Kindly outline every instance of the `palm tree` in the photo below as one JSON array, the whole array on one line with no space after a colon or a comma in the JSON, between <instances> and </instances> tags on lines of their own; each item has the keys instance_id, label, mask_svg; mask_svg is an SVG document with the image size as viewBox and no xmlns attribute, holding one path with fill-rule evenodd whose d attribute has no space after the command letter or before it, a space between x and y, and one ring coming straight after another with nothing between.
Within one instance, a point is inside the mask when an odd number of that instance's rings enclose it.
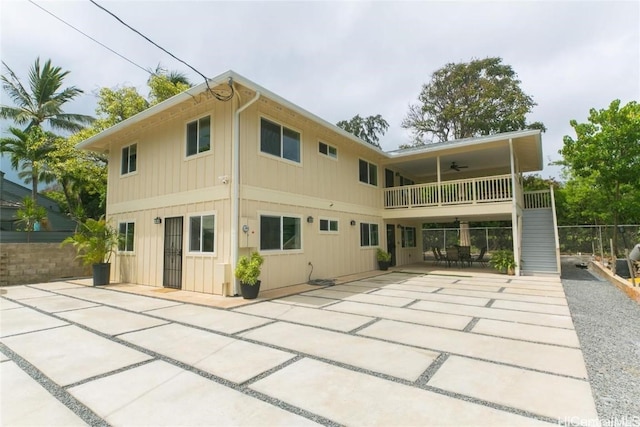
<instances>
[{"instance_id":1,"label":"palm tree","mask_svg":"<svg viewBox=\"0 0 640 427\"><path fill-rule=\"evenodd\" d=\"M165 69L159 64L147 81L147 85L150 87L149 99L151 105L154 105L163 101L192 87L192 84L184 73L173 70L169 71Z\"/></svg>"},{"instance_id":2,"label":"palm tree","mask_svg":"<svg viewBox=\"0 0 640 427\"><path fill-rule=\"evenodd\" d=\"M29 71L29 85L26 89L15 73L6 63L2 62L9 75L2 75L0 79L4 90L14 102L15 106L0 105L0 117L13 120L16 124L27 125L26 131L35 126L40 126L45 122L53 128L68 131L77 131L93 121L92 117L84 115L63 113L62 106L84 92L74 86L62 89L63 80L70 72L51 65L51 60L47 60L41 68L39 59L38 57Z\"/></svg>"},{"instance_id":3,"label":"palm tree","mask_svg":"<svg viewBox=\"0 0 640 427\"><path fill-rule=\"evenodd\" d=\"M10 126L9 131L14 137L5 137L0 139L0 154L9 153L12 168L20 171L18 176L27 182L32 184L32 197L34 201L36 200L38 184L40 181L51 182L51 175L47 173L46 161L47 157L54 149L52 142L54 136L50 133L47 133L38 127L33 127L26 132Z\"/></svg>"}]
</instances>

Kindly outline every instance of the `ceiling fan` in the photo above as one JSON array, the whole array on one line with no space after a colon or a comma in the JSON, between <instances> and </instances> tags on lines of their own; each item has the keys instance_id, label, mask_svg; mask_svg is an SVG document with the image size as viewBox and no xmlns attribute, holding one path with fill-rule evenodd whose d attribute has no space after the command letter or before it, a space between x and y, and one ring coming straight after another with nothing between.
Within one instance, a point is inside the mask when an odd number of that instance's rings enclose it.
<instances>
[{"instance_id":1,"label":"ceiling fan","mask_svg":"<svg viewBox=\"0 0 640 427\"><path fill-rule=\"evenodd\" d=\"M457 171L460 171L460 169L468 168L468 166L464 165L459 165L454 161L452 161L450 167L450 169Z\"/></svg>"}]
</instances>

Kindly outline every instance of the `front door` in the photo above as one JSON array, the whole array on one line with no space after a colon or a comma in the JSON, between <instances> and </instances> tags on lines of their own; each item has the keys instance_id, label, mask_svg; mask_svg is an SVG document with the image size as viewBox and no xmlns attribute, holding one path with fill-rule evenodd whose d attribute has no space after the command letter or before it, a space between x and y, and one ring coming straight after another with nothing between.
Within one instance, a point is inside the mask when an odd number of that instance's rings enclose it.
<instances>
[{"instance_id":1,"label":"front door","mask_svg":"<svg viewBox=\"0 0 640 427\"><path fill-rule=\"evenodd\" d=\"M163 286L168 288L181 289L182 269L183 226L183 217L165 218L164 252Z\"/></svg>"},{"instance_id":2,"label":"front door","mask_svg":"<svg viewBox=\"0 0 640 427\"><path fill-rule=\"evenodd\" d=\"M386 224L387 237L387 250L391 255L391 266L396 266L396 253L395 230L395 225L391 224Z\"/></svg>"}]
</instances>

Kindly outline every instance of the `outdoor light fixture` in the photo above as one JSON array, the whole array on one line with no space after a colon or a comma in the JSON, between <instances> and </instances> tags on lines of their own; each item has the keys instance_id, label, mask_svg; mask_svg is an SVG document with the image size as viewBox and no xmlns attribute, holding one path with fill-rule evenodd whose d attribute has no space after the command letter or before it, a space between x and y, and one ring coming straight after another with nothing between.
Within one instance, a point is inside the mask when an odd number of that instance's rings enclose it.
<instances>
[{"instance_id":1,"label":"outdoor light fixture","mask_svg":"<svg viewBox=\"0 0 640 427\"><path fill-rule=\"evenodd\" d=\"M356 225L356 221L355 220L351 220L350 223L351 226L355 226Z\"/></svg>"},{"instance_id":2,"label":"outdoor light fixture","mask_svg":"<svg viewBox=\"0 0 640 427\"><path fill-rule=\"evenodd\" d=\"M313 223L314 222L314 218L312 216L308 216L307 218L307 222L309 223Z\"/></svg>"},{"instance_id":3,"label":"outdoor light fixture","mask_svg":"<svg viewBox=\"0 0 640 427\"><path fill-rule=\"evenodd\" d=\"M402 227L401 223L400 225L399 223L397 226L398 229L401 229Z\"/></svg>"},{"instance_id":4,"label":"outdoor light fixture","mask_svg":"<svg viewBox=\"0 0 640 427\"><path fill-rule=\"evenodd\" d=\"M159 217L155 217L154 220L154 224L160 224L162 223L162 219Z\"/></svg>"}]
</instances>

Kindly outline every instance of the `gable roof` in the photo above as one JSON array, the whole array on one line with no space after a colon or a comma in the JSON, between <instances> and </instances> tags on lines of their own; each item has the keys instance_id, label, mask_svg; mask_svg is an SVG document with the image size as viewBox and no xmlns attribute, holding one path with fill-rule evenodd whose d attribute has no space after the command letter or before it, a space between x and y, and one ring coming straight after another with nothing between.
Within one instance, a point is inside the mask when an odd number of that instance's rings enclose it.
<instances>
[{"instance_id":1,"label":"gable roof","mask_svg":"<svg viewBox=\"0 0 640 427\"><path fill-rule=\"evenodd\" d=\"M390 161L405 159L430 157L450 151L456 151L461 148L479 147L487 144L498 143L508 144L509 139L519 144L528 144L522 149L528 153L529 159L528 166L522 171L534 171L541 170L543 166L540 130L524 130L480 137L462 139L430 144L423 146L385 152L337 126L293 103L233 71L229 70L209 80L209 86L204 82L170 98L127 119L78 144L76 148L99 151L107 149L108 137L133 125L171 108L207 91L209 87L227 84L230 80L255 92L260 92L261 96L269 99L293 111L297 114L330 129L334 132Z\"/></svg>"}]
</instances>

